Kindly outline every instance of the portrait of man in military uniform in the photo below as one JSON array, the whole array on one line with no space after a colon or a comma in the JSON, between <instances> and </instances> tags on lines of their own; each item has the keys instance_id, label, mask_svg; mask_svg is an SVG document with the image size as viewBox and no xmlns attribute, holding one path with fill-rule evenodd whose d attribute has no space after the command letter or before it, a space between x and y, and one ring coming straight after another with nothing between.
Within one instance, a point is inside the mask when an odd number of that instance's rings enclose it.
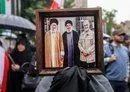
<instances>
[{"instance_id":1,"label":"portrait of man in military uniform","mask_svg":"<svg viewBox=\"0 0 130 92\"><path fill-rule=\"evenodd\" d=\"M96 63L95 62L95 35L94 31L90 29L90 24L89 20L84 20L83 23L83 32L81 32L79 39L78 46L80 50L80 58L81 64L82 62L84 66L87 67L95 67Z\"/></svg>"}]
</instances>

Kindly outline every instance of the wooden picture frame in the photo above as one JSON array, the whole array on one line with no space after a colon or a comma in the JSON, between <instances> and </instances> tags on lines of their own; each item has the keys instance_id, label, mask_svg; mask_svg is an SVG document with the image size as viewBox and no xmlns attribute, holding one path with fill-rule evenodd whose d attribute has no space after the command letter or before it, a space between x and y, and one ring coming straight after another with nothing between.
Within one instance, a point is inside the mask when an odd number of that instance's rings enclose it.
<instances>
[{"instance_id":1,"label":"wooden picture frame","mask_svg":"<svg viewBox=\"0 0 130 92\"><path fill-rule=\"evenodd\" d=\"M47 75L55 74L58 70L63 68L65 67L45 67L45 49L47 49L48 47L45 48L45 32L49 30L49 26L50 19L54 19L54 18L58 20L58 24L61 26L58 25L59 29L64 28L64 30L66 29L62 26L64 25L63 20L67 20L67 19L71 20L74 24L74 27L73 27L76 31L77 29L79 33L82 33L83 29L83 21L85 20L89 20L89 23L91 23L91 29L94 30L94 35L93 40L94 38L95 55L94 57L95 63L94 67L90 67L86 69L88 73L94 74L98 74L102 73L104 68L103 57L103 47L102 24L102 11L100 7L96 8L82 8L78 9L78 8L73 9L69 9L51 10L37 10L36 13L36 47L37 63L37 67L40 72L40 74ZM63 34L63 32L60 33Z\"/></svg>"}]
</instances>

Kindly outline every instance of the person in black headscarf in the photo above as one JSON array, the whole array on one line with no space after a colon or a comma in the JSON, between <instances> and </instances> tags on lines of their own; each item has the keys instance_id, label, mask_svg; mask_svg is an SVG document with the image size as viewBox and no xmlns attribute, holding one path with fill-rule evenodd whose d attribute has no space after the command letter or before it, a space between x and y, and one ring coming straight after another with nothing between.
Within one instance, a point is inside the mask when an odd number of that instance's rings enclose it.
<instances>
[{"instance_id":1,"label":"person in black headscarf","mask_svg":"<svg viewBox=\"0 0 130 92\"><path fill-rule=\"evenodd\" d=\"M29 48L30 48L30 46L29 42L25 36L20 36L22 37L19 37L16 43L16 45L14 49L11 54L12 59L14 60L15 64L11 64L10 67L9 75L8 84L8 88L7 92L22 92L21 86L23 77L24 77L24 74L21 70L21 66L26 62L30 62L31 60L31 52Z\"/></svg>"}]
</instances>

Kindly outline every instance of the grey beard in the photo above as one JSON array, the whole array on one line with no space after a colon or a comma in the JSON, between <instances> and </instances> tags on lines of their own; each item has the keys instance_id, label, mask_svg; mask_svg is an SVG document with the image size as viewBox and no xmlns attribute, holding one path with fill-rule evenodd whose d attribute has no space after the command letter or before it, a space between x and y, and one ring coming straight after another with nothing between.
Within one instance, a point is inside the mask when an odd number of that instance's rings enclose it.
<instances>
[{"instance_id":1,"label":"grey beard","mask_svg":"<svg viewBox=\"0 0 130 92\"><path fill-rule=\"evenodd\" d=\"M67 30L67 32L71 32L73 30L69 29L71 30Z\"/></svg>"}]
</instances>

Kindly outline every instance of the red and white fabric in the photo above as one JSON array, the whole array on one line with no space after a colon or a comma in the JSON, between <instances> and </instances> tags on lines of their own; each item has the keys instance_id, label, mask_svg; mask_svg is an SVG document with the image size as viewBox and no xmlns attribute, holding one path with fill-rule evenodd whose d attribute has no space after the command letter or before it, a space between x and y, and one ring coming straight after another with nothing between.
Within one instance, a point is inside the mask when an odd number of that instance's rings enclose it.
<instances>
[{"instance_id":1,"label":"red and white fabric","mask_svg":"<svg viewBox=\"0 0 130 92\"><path fill-rule=\"evenodd\" d=\"M64 0L53 0L52 5L51 3L50 9L62 9L64 5Z\"/></svg>"},{"instance_id":2,"label":"red and white fabric","mask_svg":"<svg viewBox=\"0 0 130 92\"><path fill-rule=\"evenodd\" d=\"M0 80L1 88L1 92L6 92L7 80L8 73L9 67L9 61L8 56L4 49L1 47L0 48Z\"/></svg>"}]
</instances>

